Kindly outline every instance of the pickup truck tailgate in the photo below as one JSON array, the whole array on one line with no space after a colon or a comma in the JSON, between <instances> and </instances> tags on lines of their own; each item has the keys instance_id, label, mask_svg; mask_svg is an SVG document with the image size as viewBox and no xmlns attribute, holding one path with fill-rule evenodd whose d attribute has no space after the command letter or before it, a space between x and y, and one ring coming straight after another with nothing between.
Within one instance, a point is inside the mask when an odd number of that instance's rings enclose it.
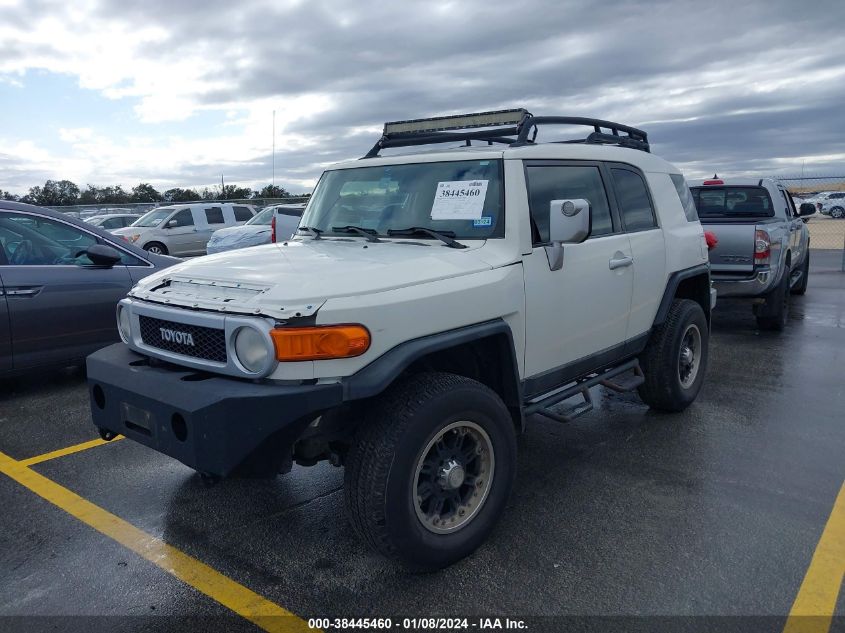
<instances>
[{"instance_id":1,"label":"pickup truck tailgate","mask_svg":"<svg viewBox=\"0 0 845 633\"><path fill-rule=\"evenodd\" d=\"M754 269L754 254L756 223L726 223L708 222L701 220L705 230L710 231L716 235L718 242L715 248L709 252L711 270L715 273L752 273Z\"/></svg>"}]
</instances>

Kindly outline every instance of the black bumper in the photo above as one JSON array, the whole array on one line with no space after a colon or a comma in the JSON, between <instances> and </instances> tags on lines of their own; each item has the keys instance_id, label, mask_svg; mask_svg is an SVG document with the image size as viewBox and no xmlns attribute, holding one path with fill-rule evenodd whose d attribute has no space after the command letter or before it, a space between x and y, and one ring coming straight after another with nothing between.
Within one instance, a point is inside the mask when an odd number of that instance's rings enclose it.
<instances>
[{"instance_id":1,"label":"black bumper","mask_svg":"<svg viewBox=\"0 0 845 633\"><path fill-rule=\"evenodd\" d=\"M118 433L176 459L202 473L220 476L240 475L255 476L272 476L290 464L292 445L314 418L322 412L343 402L341 384L313 385L275 385L207 375L167 365L151 366L146 358L133 352L122 342L93 353L86 361L93 422L98 428Z\"/></svg>"}]
</instances>

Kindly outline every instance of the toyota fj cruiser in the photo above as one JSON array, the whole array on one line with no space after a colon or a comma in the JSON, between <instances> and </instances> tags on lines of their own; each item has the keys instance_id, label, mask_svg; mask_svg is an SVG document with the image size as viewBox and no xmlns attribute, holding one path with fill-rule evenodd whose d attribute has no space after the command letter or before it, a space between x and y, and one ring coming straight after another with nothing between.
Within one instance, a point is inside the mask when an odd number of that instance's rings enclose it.
<instances>
[{"instance_id":1,"label":"toyota fj cruiser","mask_svg":"<svg viewBox=\"0 0 845 633\"><path fill-rule=\"evenodd\" d=\"M532 413L563 422L591 407L590 388L637 389L643 401L654 409L679 412L696 399L706 371L712 291L704 234L684 178L676 168L650 153L645 131L596 119L533 116L524 109L386 123L383 135L364 158L331 167L321 177L293 240L188 261L141 281L116 308L123 342L88 357L92 418L106 440L119 433L183 462L208 478L235 475L269 476L324 459L345 467L346 505L355 531L372 547L414 569L441 568L469 554L485 540L503 510L516 472L516 437ZM589 136L565 143L537 143L537 131L552 125L590 126ZM460 148L380 157L386 149L446 143ZM568 414L550 407L576 396L584 400Z\"/></svg>"}]
</instances>

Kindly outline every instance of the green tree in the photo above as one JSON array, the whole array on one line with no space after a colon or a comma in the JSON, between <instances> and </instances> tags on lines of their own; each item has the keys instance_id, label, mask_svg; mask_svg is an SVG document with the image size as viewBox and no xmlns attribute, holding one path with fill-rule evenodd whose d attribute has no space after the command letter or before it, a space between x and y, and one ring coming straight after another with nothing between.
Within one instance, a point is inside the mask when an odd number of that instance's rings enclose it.
<instances>
[{"instance_id":1,"label":"green tree","mask_svg":"<svg viewBox=\"0 0 845 633\"><path fill-rule=\"evenodd\" d=\"M98 202L102 204L124 204L130 202L130 194L123 189L121 185L114 186L110 186L99 189Z\"/></svg>"},{"instance_id":2,"label":"green tree","mask_svg":"<svg viewBox=\"0 0 845 633\"><path fill-rule=\"evenodd\" d=\"M79 189L77 185L71 181L65 180L55 181L51 180L47 180L42 188L37 186L30 188L28 195L26 197L31 203L43 206L64 206L76 204L79 198Z\"/></svg>"},{"instance_id":3,"label":"green tree","mask_svg":"<svg viewBox=\"0 0 845 633\"><path fill-rule=\"evenodd\" d=\"M257 198L282 198L291 197L291 194L285 189L277 185L267 185L258 192Z\"/></svg>"},{"instance_id":4,"label":"green tree","mask_svg":"<svg viewBox=\"0 0 845 633\"><path fill-rule=\"evenodd\" d=\"M18 201L20 198L16 195L4 190L0 190L0 199L10 201Z\"/></svg>"},{"instance_id":5,"label":"green tree","mask_svg":"<svg viewBox=\"0 0 845 633\"><path fill-rule=\"evenodd\" d=\"M163 200L167 202L188 202L200 200L200 195L196 190L192 189L173 188L164 192L163 196Z\"/></svg>"},{"instance_id":6,"label":"green tree","mask_svg":"<svg viewBox=\"0 0 845 633\"><path fill-rule=\"evenodd\" d=\"M95 185L88 184L85 190L80 194L78 202L80 204L98 204L100 197L100 191Z\"/></svg>"},{"instance_id":7,"label":"green tree","mask_svg":"<svg viewBox=\"0 0 845 633\"><path fill-rule=\"evenodd\" d=\"M250 187L239 187L235 185L225 185L222 192L221 197L224 199L246 199L251 197L253 193Z\"/></svg>"},{"instance_id":8,"label":"green tree","mask_svg":"<svg viewBox=\"0 0 845 633\"><path fill-rule=\"evenodd\" d=\"M132 192L130 198L131 202L158 202L163 200L162 195L153 186L148 183L141 183L132 189Z\"/></svg>"}]
</instances>

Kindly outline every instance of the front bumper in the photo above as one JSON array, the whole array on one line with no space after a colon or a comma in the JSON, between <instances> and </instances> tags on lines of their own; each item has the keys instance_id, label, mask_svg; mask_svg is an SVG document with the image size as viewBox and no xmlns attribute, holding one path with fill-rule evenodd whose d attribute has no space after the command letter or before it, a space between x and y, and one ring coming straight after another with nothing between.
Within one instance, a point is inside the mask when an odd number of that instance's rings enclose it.
<instances>
[{"instance_id":1,"label":"front bumper","mask_svg":"<svg viewBox=\"0 0 845 633\"><path fill-rule=\"evenodd\" d=\"M342 384L284 385L268 384L211 375L172 365L152 365L147 358L132 351L122 342L93 353L86 361L93 422L98 428L120 434L174 458L202 473L219 476L241 475L256 476L272 476L290 466L292 445L316 416L342 402Z\"/></svg>"}]
</instances>

